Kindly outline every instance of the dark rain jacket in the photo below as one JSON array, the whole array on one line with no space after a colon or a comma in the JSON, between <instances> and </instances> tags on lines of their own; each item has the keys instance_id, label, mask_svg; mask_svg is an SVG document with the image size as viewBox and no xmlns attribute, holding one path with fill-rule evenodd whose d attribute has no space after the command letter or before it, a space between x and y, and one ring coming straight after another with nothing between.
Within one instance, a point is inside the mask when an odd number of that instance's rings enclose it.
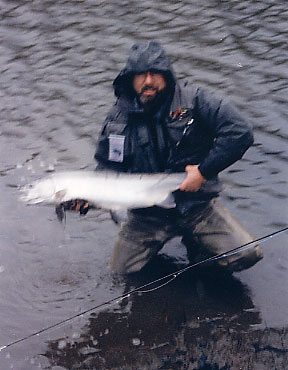
<instances>
[{"instance_id":1,"label":"dark rain jacket","mask_svg":"<svg viewBox=\"0 0 288 370\"><path fill-rule=\"evenodd\" d=\"M184 171L186 165L199 165L199 170L207 180L197 193L176 191L174 195L178 209L183 213L200 204L208 201L217 195L221 188L217 174L242 157L244 153L253 142L253 135L250 127L246 121L233 105L215 97L202 89L186 84L182 86L178 83L168 57L159 42L153 42L135 44L132 48L126 66L117 77L113 83L117 101L110 111L105 121L99 139L95 156L100 168L112 169L117 171L154 173L159 172L177 172ZM132 88L132 81L134 74L148 71L160 72L164 75L167 86L163 94L158 97L150 114L144 112Z\"/></svg>"}]
</instances>

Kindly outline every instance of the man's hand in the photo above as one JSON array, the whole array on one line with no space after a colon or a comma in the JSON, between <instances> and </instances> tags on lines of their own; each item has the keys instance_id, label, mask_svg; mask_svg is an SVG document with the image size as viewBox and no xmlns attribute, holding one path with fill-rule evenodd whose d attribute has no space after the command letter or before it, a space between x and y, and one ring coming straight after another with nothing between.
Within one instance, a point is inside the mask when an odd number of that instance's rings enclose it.
<instances>
[{"instance_id":1,"label":"man's hand","mask_svg":"<svg viewBox=\"0 0 288 370\"><path fill-rule=\"evenodd\" d=\"M205 183L206 179L202 176L198 168L198 165L187 165L185 168L187 175L185 179L181 185L180 188L181 191L185 191L196 192L200 189L201 185Z\"/></svg>"},{"instance_id":2,"label":"man's hand","mask_svg":"<svg viewBox=\"0 0 288 370\"><path fill-rule=\"evenodd\" d=\"M66 219L66 214L64 213L68 210L71 211L80 212L81 216L87 214L88 210L94 207L91 207L87 201L79 199L74 199L76 200L67 201L63 202L56 206L55 211L57 215L58 220L62 222L65 217Z\"/></svg>"},{"instance_id":3,"label":"man's hand","mask_svg":"<svg viewBox=\"0 0 288 370\"><path fill-rule=\"evenodd\" d=\"M80 214L85 215L88 211L90 208L90 206L88 202L84 200L79 199L75 199L75 200L68 201L61 203L61 207L62 206L64 211L68 210L71 211L80 212Z\"/></svg>"}]
</instances>

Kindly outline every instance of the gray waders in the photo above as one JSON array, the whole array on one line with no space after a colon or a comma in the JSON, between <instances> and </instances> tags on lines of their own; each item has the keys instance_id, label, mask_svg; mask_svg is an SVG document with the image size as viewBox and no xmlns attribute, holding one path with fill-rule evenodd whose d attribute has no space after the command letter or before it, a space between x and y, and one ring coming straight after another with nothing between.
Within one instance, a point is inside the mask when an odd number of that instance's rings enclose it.
<instances>
[{"instance_id":1,"label":"gray waders","mask_svg":"<svg viewBox=\"0 0 288 370\"><path fill-rule=\"evenodd\" d=\"M187 215L181 215L174 209L165 209L157 207L130 211L128 214L128 220L122 223L118 238L115 244L113 254L111 258L111 268L116 272L127 274L139 271L146 265L153 256L157 254L167 241L177 236L182 236L182 242L186 247L189 260L193 263L202 259L219 254L240 246L253 240L252 236L243 227L239 222L234 219L228 210L215 199L206 205L198 208ZM259 246L254 246L248 250L218 260L214 262L231 272L244 270L250 267L263 258L263 253Z\"/></svg>"}]
</instances>

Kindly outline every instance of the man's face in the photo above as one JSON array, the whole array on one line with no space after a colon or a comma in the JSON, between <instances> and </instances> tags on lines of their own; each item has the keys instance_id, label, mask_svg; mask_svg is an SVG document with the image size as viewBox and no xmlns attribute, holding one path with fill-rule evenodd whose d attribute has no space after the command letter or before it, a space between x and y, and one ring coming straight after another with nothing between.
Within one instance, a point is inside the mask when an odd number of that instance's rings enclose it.
<instances>
[{"instance_id":1,"label":"man's face","mask_svg":"<svg viewBox=\"0 0 288 370\"><path fill-rule=\"evenodd\" d=\"M141 103L144 105L152 101L156 97L159 92L165 88L166 84L164 77L161 73L145 72L147 73L136 74L133 79L133 87L139 97Z\"/></svg>"}]
</instances>

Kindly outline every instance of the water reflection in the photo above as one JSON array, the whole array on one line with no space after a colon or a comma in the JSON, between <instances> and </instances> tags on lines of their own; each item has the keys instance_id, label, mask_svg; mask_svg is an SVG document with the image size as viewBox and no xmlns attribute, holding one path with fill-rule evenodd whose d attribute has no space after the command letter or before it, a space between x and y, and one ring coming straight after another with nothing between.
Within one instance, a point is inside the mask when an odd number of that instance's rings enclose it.
<instances>
[{"instance_id":1,"label":"water reflection","mask_svg":"<svg viewBox=\"0 0 288 370\"><path fill-rule=\"evenodd\" d=\"M120 369L178 369L188 366L195 369L206 368L201 366L222 366L236 360L234 351L228 354L223 351L223 344L232 348L236 339L248 334L251 328L261 322L261 317L253 305L248 290L239 280L228 274L212 269L208 271L189 271L182 275L174 282L158 290L147 294L133 295L121 303L117 309L111 309L93 314L77 341L66 338L51 342L46 356L56 364L75 369L91 368L100 369L115 368ZM173 260L161 255L153 261L143 272L126 280L126 292L136 287L175 271L175 264ZM251 351L251 342L242 350Z\"/></svg>"}]
</instances>

